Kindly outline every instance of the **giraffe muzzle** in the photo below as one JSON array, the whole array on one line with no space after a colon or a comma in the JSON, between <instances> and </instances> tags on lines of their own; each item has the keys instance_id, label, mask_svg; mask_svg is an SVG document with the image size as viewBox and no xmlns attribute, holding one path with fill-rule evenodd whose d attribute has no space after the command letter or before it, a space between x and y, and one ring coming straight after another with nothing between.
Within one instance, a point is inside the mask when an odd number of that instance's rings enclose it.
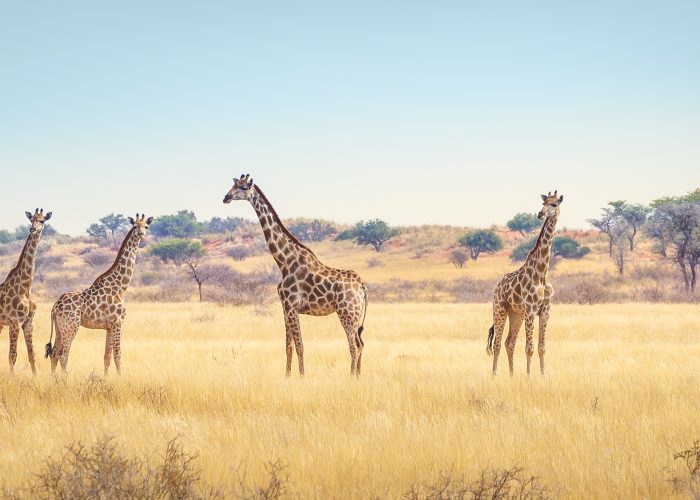
<instances>
[{"instance_id":1,"label":"giraffe muzzle","mask_svg":"<svg viewBox=\"0 0 700 500\"><path fill-rule=\"evenodd\" d=\"M230 203L232 201L233 197L229 194L227 194L223 199L223 203L226 204Z\"/></svg>"}]
</instances>

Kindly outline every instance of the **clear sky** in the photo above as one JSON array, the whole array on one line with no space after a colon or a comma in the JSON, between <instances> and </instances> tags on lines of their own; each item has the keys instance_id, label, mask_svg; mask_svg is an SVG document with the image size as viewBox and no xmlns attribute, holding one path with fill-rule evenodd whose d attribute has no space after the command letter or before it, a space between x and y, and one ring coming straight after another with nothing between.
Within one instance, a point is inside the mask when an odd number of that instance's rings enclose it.
<instances>
[{"instance_id":1,"label":"clear sky","mask_svg":"<svg viewBox=\"0 0 700 500\"><path fill-rule=\"evenodd\" d=\"M283 217L320 217L346 222L378 217L396 225L435 223L480 226L504 222L517 211L538 211L540 192L557 189L566 196L559 225L580 228L611 198L645 202L662 195L683 193L700 186L700 2L530 1L278 1L168 1L100 2L0 1L0 228L13 228L25 222L23 212L40 206L53 211L55 228L75 235L108 212L166 214L187 207L200 217L255 215L246 203L221 204L233 176L250 172Z\"/></svg>"}]
</instances>

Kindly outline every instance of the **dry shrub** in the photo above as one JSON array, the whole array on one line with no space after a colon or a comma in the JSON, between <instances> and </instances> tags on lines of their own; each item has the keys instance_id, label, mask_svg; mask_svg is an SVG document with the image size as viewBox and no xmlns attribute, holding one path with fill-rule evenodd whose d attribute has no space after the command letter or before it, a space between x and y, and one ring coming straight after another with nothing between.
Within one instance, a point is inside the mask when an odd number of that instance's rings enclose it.
<instances>
[{"instance_id":1,"label":"dry shrub","mask_svg":"<svg viewBox=\"0 0 700 500\"><path fill-rule=\"evenodd\" d=\"M24 241L18 240L19 241L14 241L4 244L0 244L0 256L5 256L19 254L21 251L25 243Z\"/></svg>"},{"instance_id":2,"label":"dry shrub","mask_svg":"<svg viewBox=\"0 0 700 500\"><path fill-rule=\"evenodd\" d=\"M116 405L119 398L114 384L103 377L98 375L93 372L80 382L78 392L82 401L86 403L91 402L102 402L112 406Z\"/></svg>"},{"instance_id":3,"label":"dry shrub","mask_svg":"<svg viewBox=\"0 0 700 500\"><path fill-rule=\"evenodd\" d=\"M232 258L237 261L242 261L254 254L253 250L250 247L242 245L237 245L226 250L226 255Z\"/></svg>"},{"instance_id":4,"label":"dry shrub","mask_svg":"<svg viewBox=\"0 0 700 500\"><path fill-rule=\"evenodd\" d=\"M681 461L686 467L681 475L677 468L669 469L667 467L666 471L669 476L668 481L676 494L689 493L691 497L697 500L700 499L700 440L696 440L690 448L674 454L674 460Z\"/></svg>"},{"instance_id":5,"label":"dry shrub","mask_svg":"<svg viewBox=\"0 0 700 500\"><path fill-rule=\"evenodd\" d=\"M385 266L384 262L380 259L376 257L372 257L366 261L368 268L372 268L383 267Z\"/></svg>"},{"instance_id":6,"label":"dry shrub","mask_svg":"<svg viewBox=\"0 0 700 500\"><path fill-rule=\"evenodd\" d=\"M538 499L547 499L552 497L550 490L538 477L524 474L521 467L513 467L509 469L488 469L483 471L478 479L468 483L464 477L456 477L451 473L441 472L434 482L415 485L403 496L409 500L431 500L502 499L515 500Z\"/></svg>"},{"instance_id":7,"label":"dry shrub","mask_svg":"<svg viewBox=\"0 0 700 500\"><path fill-rule=\"evenodd\" d=\"M81 255L83 261L94 268L106 268L113 263L116 257L116 252L107 248L98 248L85 253Z\"/></svg>"},{"instance_id":8,"label":"dry shrub","mask_svg":"<svg viewBox=\"0 0 700 500\"><path fill-rule=\"evenodd\" d=\"M149 466L146 459L124 456L112 437L106 437L89 447L79 442L68 445L58 457L49 456L24 491L5 491L6 496L17 498L24 496L43 499L62 498L80 499L135 498L224 498L221 492L201 482L201 472L196 466L197 455L185 452L177 439L170 440L160 463L154 467Z\"/></svg>"},{"instance_id":9,"label":"dry shrub","mask_svg":"<svg viewBox=\"0 0 700 500\"><path fill-rule=\"evenodd\" d=\"M154 387L143 385L138 393L137 399L142 405L159 413L160 413L164 410L169 398L167 387L163 385Z\"/></svg>"},{"instance_id":10,"label":"dry shrub","mask_svg":"<svg viewBox=\"0 0 700 500\"><path fill-rule=\"evenodd\" d=\"M237 471L238 479L238 492L235 493L236 498L247 500L261 499L262 500L272 500L281 498L287 495L288 475L286 472L286 467L279 460L265 464L265 468L267 475L267 481L263 484L250 486L247 481L245 468L243 465L239 466Z\"/></svg>"}]
</instances>

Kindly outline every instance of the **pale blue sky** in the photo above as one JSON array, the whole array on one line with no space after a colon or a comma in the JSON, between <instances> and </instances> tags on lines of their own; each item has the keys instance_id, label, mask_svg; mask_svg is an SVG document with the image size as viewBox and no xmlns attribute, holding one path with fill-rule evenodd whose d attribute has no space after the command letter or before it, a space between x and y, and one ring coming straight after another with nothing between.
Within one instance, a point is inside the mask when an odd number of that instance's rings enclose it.
<instances>
[{"instance_id":1,"label":"pale blue sky","mask_svg":"<svg viewBox=\"0 0 700 500\"><path fill-rule=\"evenodd\" d=\"M514 212L538 210L540 192L556 189L565 194L560 225L579 228L611 198L643 202L662 195L686 192L700 185L700 1L604 2L443 1L299 2L103 2L0 2L0 227L12 228L24 222L23 211L40 206L54 211L54 226L73 235L107 212L162 214L188 207L201 218L232 215L253 218L251 206L220 203L234 176L250 172L283 217L320 217L349 222L378 216L393 224L440 223L466 225L503 224Z\"/></svg>"}]
</instances>

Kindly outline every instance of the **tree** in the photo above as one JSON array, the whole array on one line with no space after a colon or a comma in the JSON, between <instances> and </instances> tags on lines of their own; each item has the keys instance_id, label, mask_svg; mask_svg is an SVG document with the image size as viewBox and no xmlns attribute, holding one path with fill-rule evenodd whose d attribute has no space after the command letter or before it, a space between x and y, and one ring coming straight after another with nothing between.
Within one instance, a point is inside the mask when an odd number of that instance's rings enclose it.
<instances>
[{"instance_id":1,"label":"tree","mask_svg":"<svg viewBox=\"0 0 700 500\"><path fill-rule=\"evenodd\" d=\"M700 260L700 190L696 190L684 196L656 200L652 203L653 211L650 220L648 235L655 240L657 252L674 262L682 275L686 293L694 294L697 282L697 265Z\"/></svg>"},{"instance_id":2,"label":"tree","mask_svg":"<svg viewBox=\"0 0 700 500\"><path fill-rule=\"evenodd\" d=\"M632 204L625 201L614 201L609 203L613 210L614 214L618 217L620 222L624 224L627 239L629 243L629 250L634 252L635 244L635 237L642 226L646 223L648 215L652 208L639 204Z\"/></svg>"},{"instance_id":3,"label":"tree","mask_svg":"<svg viewBox=\"0 0 700 500\"><path fill-rule=\"evenodd\" d=\"M525 213L517 213L512 219L507 222L507 227L512 231L518 231L523 236L538 228L542 225L542 221L539 220L536 215Z\"/></svg>"},{"instance_id":4,"label":"tree","mask_svg":"<svg viewBox=\"0 0 700 500\"><path fill-rule=\"evenodd\" d=\"M94 223L89 226L86 231L89 235L99 240L103 238L108 245L110 244L114 247L117 247L117 235L123 235L129 227L130 225L127 219L121 214L111 213L99 219L99 223Z\"/></svg>"},{"instance_id":5,"label":"tree","mask_svg":"<svg viewBox=\"0 0 700 500\"><path fill-rule=\"evenodd\" d=\"M288 227L290 231L301 241L319 242L333 235L337 232L337 228L330 222L315 219L311 221L299 220L291 221Z\"/></svg>"},{"instance_id":6,"label":"tree","mask_svg":"<svg viewBox=\"0 0 700 500\"><path fill-rule=\"evenodd\" d=\"M0 230L0 244L5 244L11 242L15 240L13 234L6 230Z\"/></svg>"},{"instance_id":7,"label":"tree","mask_svg":"<svg viewBox=\"0 0 700 500\"><path fill-rule=\"evenodd\" d=\"M196 220L196 216L192 211L184 210L180 210L176 215L167 215L159 217L150 225L150 230L153 235L160 238L191 238L203 232L206 228L204 224Z\"/></svg>"},{"instance_id":8,"label":"tree","mask_svg":"<svg viewBox=\"0 0 700 500\"><path fill-rule=\"evenodd\" d=\"M458 269L462 269L469 257L467 253L460 249L456 249L451 252L449 261L455 265Z\"/></svg>"},{"instance_id":9,"label":"tree","mask_svg":"<svg viewBox=\"0 0 700 500\"><path fill-rule=\"evenodd\" d=\"M586 221L601 233L605 234L608 238L609 256L613 258L613 245L616 238L619 233L619 224L620 220L618 214L615 213L614 209L606 207L602 209L602 215L597 219L589 219Z\"/></svg>"},{"instance_id":10,"label":"tree","mask_svg":"<svg viewBox=\"0 0 700 500\"><path fill-rule=\"evenodd\" d=\"M559 260L564 259L579 259L591 252L589 247L581 246L580 243L572 238L564 236L557 236L552 239L550 267L554 267ZM533 237L527 241L520 244L511 252L510 259L514 261L524 261L527 257L528 253L533 249L537 241L537 237Z\"/></svg>"},{"instance_id":11,"label":"tree","mask_svg":"<svg viewBox=\"0 0 700 500\"><path fill-rule=\"evenodd\" d=\"M459 245L469 249L470 255L473 260L477 260L479 255L482 253L493 253L503 248L503 243L501 239L496 233L491 230L476 230L468 233L458 240Z\"/></svg>"},{"instance_id":12,"label":"tree","mask_svg":"<svg viewBox=\"0 0 700 500\"><path fill-rule=\"evenodd\" d=\"M224 219L218 217L214 217L203 224L208 232L213 233L223 233L232 232L245 223L245 219L238 217L228 217Z\"/></svg>"},{"instance_id":13,"label":"tree","mask_svg":"<svg viewBox=\"0 0 700 500\"><path fill-rule=\"evenodd\" d=\"M203 283L211 278L215 275L214 269L205 264L206 251L200 242L178 238L172 238L151 246L151 253L160 259L163 263L173 263L177 267L183 267L189 276L197 283L199 294L199 300L202 301L202 287Z\"/></svg>"},{"instance_id":14,"label":"tree","mask_svg":"<svg viewBox=\"0 0 700 500\"><path fill-rule=\"evenodd\" d=\"M376 252L380 252L383 244L400 233L398 229L389 227L385 222L379 219L373 219L366 222L360 221L350 230L342 232L336 239L352 239L358 244L362 246L370 245L374 248Z\"/></svg>"}]
</instances>

